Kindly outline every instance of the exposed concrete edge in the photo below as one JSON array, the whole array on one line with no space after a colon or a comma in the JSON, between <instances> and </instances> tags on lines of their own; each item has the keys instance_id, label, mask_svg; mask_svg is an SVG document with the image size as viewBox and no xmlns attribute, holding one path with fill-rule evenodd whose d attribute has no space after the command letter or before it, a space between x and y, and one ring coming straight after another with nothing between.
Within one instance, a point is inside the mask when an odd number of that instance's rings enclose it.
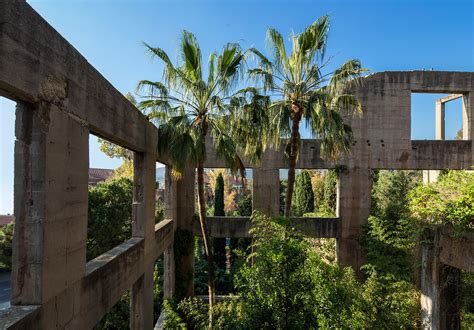
<instances>
[{"instance_id":1,"label":"exposed concrete edge","mask_svg":"<svg viewBox=\"0 0 474 330\"><path fill-rule=\"evenodd\" d=\"M131 238L125 242L115 247L92 260L86 263L86 267L85 278L92 275L96 272L100 272L105 268L112 263L125 256L132 250L136 248L143 242L143 238Z\"/></svg>"},{"instance_id":2,"label":"exposed concrete edge","mask_svg":"<svg viewBox=\"0 0 474 330\"><path fill-rule=\"evenodd\" d=\"M138 279L144 272L144 238L132 238L121 244L86 264L86 275L81 281L81 300L80 304L81 308L80 313L75 316L76 320L83 319L87 323L80 323L87 328L92 328L114 305L123 295ZM91 302L101 301L100 309L99 307ZM83 317L87 314L87 318Z\"/></svg>"},{"instance_id":3,"label":"exposed concrete edge","mask_svg":"<svg viewBox=\"0 0 474 330\"><path fill-rule=\"evenodd\" d=\"M152 250L153 256L153 260L155 260L168 248L173 244L174 238L174 221L171 219L164 219L155 225L155 246Z\"/></svg>"},{"instance_id":4,"label":"exposed concrete edge","mask_svg":"<svg viewBox=\"0 0 474 330\"><path fill-rule=\"evenodd\" d=\"M251 237L249 231L251 223L250 221L250 217L236 217L215 216L211 217L207 217L208 230L211 237ZM313 237L324 238L337 238L338 218L299 217L291 218L291 223L293 227L305 235ZM195 218L193 224L194 235L201 236L201 232L199 219Z\"/></svg>"},{"instance_id":5,"label":"exposed concrete edge","mask_svg":"<svg viewBox=\"0 0 474 330\"><path fill-rule=\"evenodd\" d=\"M33 329L38 321L39 312L41 307L37 305L19 305L17 306L12 306L6 309L0 311L0 329L7 329L11 330L22 329Z\"/></svg>"},{"instance_id":6,"label":"exposed concrete edge","mask_svg":"<svg viewBox=\"0 0 474 330\"><path fill-rule=\"evenodd\" d=\"M459 237L452 237L452 228L446 227L442 227L440 230L440 261L444 264L469 272L474 272L474 232L465 232Z\"/></svg>"}]
</instances>

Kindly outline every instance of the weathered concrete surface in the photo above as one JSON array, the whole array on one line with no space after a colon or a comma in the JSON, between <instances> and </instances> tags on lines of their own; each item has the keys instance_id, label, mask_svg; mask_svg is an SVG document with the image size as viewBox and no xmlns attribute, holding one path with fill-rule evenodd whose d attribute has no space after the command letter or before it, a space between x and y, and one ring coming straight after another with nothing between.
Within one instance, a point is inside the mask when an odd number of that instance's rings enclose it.
<instances>
[{"instance_id":1,"label":"weathered concrete surface","mask_svg":"<svg viewBox=\"0 0 474 330\"><path fill-rule=\"evenodd\" d=\"M279 169L272 168L274 169L260 168L253 168L253 178L252 182L253 186L252 202L253 208L271 216L279 216L280 198L280 186Z\"/></svg>"},{"instance_id":2,"label":"weathered concrete surface","mask_svg":"<svg viewBox=\"0 0 474 330\"><path fill-rule=\"evenodd\" d=\"M42 100L44 94L55 95L54 85L61 85L64 90L63 95L67 100L67 111L87 123L91 131L121 145L137 151L143 151L147 148L143 128L147 126L153 127L140 112L97 71L87 61L79 52L75 49L43 19L24 1L7 0L0 2L0 54L0 94L15 100L21 100L32 103Z\"/></svg>"},{"instance_id":3,"label":"weathered concrete surface","mask_svg":"<svg viewBox=\"0 0 474 330\"><path fill-rule=\"evenodd\" d=\"M337 216L339 217L337 241L337 262L344 266L351 266L360 278L362 274L360 268L365 262L365 256L360 241L362 234L362 230L361 226L366 223L370 214L372 182L372 173L369 169L363 168L355 168L342 171L339 175L337 210Z\"/></svg>"},{"instance_id":4,"label":"weathered concrete surface","mask_svg":"<svg viewBox=\"0 0 474 330\"><path fill-rule=\"evenodd\" d=\"M250 217L238 217L216 216L207 217L208 231L209 229L210 236L219 238L239 237L237 238L252 237L249 232L251 225ZM291 225L296 229L305 235L312 237L323 238L337 238L337 231L338 219L334 218L296 217L291 219ZM195 219L194 224L194 235L201 236L200 224L198 219Z\"/></svg>"},{"instance_id":5,"label":"weathered concrete surface","mask_svg":"<svg viewBox=\"0 0 474 330\"><path fill-rule=\"evenodd\" d=\"M172 194L169 196L175 196L168 208L167 212L176 216L176 225L175 229L179 231L177 235L185 235L190 237L185 241L181 239L178 243L174 242L165 259L165 272L174 271L174 279L169 275L165 275L166 282L165 293L170 294L171 292L183 297L194 296L194 237L192 237L195 199L195 169L190 169L185 172L180 180L173 182L170 176L169 169L167 169L167 174L166 179L168 183L166 185L172 189L166 194ZM179 251L174 250L178 244Z\"/></svg>"},{"instance_id":6,"label":"weathered concrete surface","mask_svg":"<svg viewBox=\"0 0 474 330\"><path fill-rule=\"evenodd\" d=\"M474 272L474 232L465 232L459 237L452 237L452 229L444 228L440 230L439 243L441 247L439 255L440 261L444 264L469 272Z\"/></svg>"},{"instance_id":7,"label":"weathered concrete surface","mask_svg":"<svg viewBox=\"0 0 474 330\"><path fill-rule=\"evenodd\" d=\"M460 329L460 317L459 310L460 306L459 295L460 273L458 268L453 267L445 262L453 262L453 258L440 257L448 251L448 256L452 255L453 243L454 238L446 239L450 231L445 228L425 229L423 240L430 243L422 244L421 255L422 253L421 278L421 295L420 300L422 311L421 316L423 329ZM470 255L472 261L474 250L469 249L472 245L472 237L464 237L464 239L458 239L455 248L468 249L468 252L464 255Z\"/></svg>"},{"instance_id":8,"label":"weathered concrete surface","mask_svg":"<svg viewBox=\"0 0 474 330\"><path fill-rule=\"evenodd\" d=\"M11 306L10 308L0 311L0 329L10 329L14 330L19 329L34 329L37 325L40 306L31 305L29 306L25 305L23 306Z\"/></svg>"}]
</instances>

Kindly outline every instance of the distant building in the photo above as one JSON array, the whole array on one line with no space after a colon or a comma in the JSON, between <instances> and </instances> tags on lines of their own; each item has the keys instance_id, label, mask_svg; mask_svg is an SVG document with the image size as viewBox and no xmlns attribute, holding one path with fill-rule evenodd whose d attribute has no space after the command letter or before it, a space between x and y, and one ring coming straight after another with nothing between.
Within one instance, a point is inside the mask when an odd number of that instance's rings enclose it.
<instances>
[{"instance_id":1,"label":"distant building","mask_svg":"<svg viewBox=\"0 0 474 330\"><path fill-rule=\"evenodd\" d=\"M91 185L96 185L97 183L102 182L108 179L113 176L115 170L111 169L93 168L89 168L89 173L88 184Z\"/></svg>"},{"instance_id":2,"label":"distant building","mask_svg":"<svg viewBox=\"0 0 474 330\"><path fill-rule=\"evenodd\" d=\"M15 221L15 219L14 215L0 215L0 227L2 227L10 223Z\"/></svg>"}]
</instances>

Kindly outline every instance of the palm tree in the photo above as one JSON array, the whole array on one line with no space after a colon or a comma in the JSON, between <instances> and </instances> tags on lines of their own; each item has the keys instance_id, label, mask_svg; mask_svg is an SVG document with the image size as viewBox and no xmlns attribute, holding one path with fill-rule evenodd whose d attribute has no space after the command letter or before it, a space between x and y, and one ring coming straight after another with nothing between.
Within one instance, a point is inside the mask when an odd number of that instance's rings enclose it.
<instances>
[{"instance_id":1,"label":"palm tree","mask_svg":"<svg viewBox=\"0 0 474 330\"><path fill-rule=\"evenodd\" d=\"M208 61L208 75L205 81L203 77L203 67L201 51L195 36L191 32L183 31L179 52L179 62L174 66L166 53L161 49L145 45L152 56L160 59L164 63L163 83L146 80L141 81L138 86L138 90L145 90L147 94L138 106L147 113L149 118L157 121L159 134L158 152L167 157L171 164L173 176L179 178L185 169L191 167L197 167L199 217L208 265L209 317L212 326L212 307L215 303L214 280L214 270L212 249L206 222L206 206L204 192L204 164L206 153L206 140L212 141L218 156L224 159L234 174L246 175L242 160L237 153L239 144L245 156L251 159L257 159L262 153L262 146L258 146L260 131L260 126L257 121L265 116L260 115L269 103L268 97L260 96L255 88L247 88L235 91L238 82L245 72L245 54L237 44L229 43L224 46L220 54L212 53Z\"/></svg>"},{"instance_id":2,"label":"palm tree","mask_svg":"<svg viewBox=\"0 0 474 330\"><path fill-rule=\"evenodd\" d=\"M272 60L268 58L255 48L248 50L255 55L258 63L257 67L248 71L249 75L262 85L263 89L272 96L272 102L269 108L269 116L271 132L268 136L270 145L278 146L282 137L288 138L286 147L286 151L289 161L288 182L285 209L285 216L290 217L295 177L295 168L300 146L300 122L304 119L311 132L321 140L321 156L330 159L336 159L349 150L352 143L352 129L343 122L343 114L353 115L362 112L360 103L348 91L351 85L357 83L357 79L365 71L358 60L349 60L340 67L332 72L322 73L329 61L324 61L324 55L328 36L329 26L328 16L322 16L298 35L291 34L292 47L291 52L288 56L283 38L279 32L271 28L267 32L267 37L272 53Z\"/></svg>"}]
</instances>

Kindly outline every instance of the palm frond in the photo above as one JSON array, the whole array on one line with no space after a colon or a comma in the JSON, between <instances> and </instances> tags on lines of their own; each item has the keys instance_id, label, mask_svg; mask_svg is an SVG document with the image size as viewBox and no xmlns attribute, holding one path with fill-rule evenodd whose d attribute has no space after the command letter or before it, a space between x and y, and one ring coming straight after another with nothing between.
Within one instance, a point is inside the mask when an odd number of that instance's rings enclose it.
<instances>
[{"instance_id":1,"label":"palm frond","mask_svg":"<svg viewBox=\"0 0 474 330\"><path fill-rule=\"evenodd\" d=\"M356 84L358 80L357 80L363 73L369 70L362 68L361 64L359 60L349 60L335 70L329 82L328 87L330 92L335 95L344 93L352 84Z\"/></svg>"},{"instance_id":2,"label":"palm frond","mask_svg":"<svg viewBox=\"0 0 474 330\"><path fill-rule=\"evenodd\" d=\"M287 56L284 42L283 38L279 32L272 28L267 29L267 44L271 47L272 53L274 60L274 64L278 69L282 69L287 70L288 68L288 60Z\"/></svg>"},{"instance_id":3,"label":"palm frond","mask_svg":"<svg viewBox=\"0 0 474 330\"><path fill-rule=\"evenodd\" d=\"M194 82L202 80L202 57L200 48L196 38L191 32L184 30L182 34L180 49L180 55L182 63L182 71L190 80Z\"/></svg>"}]
</instances>

